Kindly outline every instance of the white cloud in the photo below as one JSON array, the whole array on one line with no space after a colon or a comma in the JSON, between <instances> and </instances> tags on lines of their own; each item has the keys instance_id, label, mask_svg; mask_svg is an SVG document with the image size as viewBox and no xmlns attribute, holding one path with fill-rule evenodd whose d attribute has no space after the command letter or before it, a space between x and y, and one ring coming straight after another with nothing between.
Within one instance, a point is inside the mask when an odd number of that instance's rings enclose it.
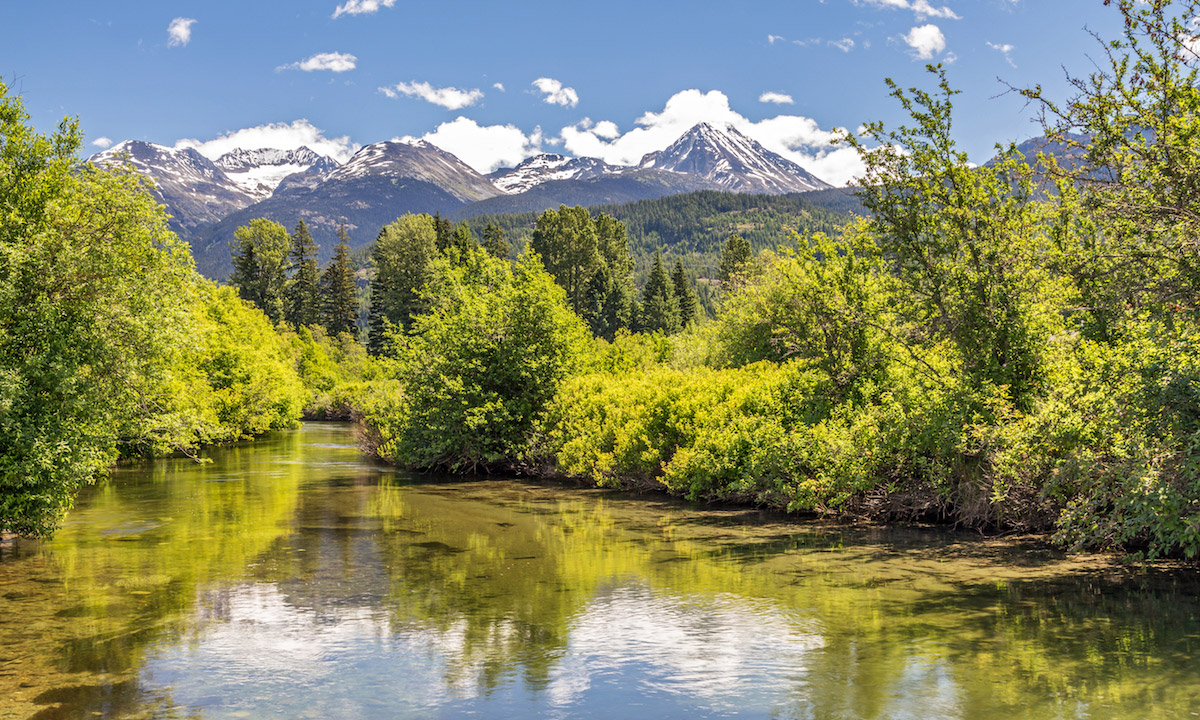
<instances>
[{"instance_id":1,"label":"white cloud","mask_svg":"<svg viewBox=\"0 0 1200 720\"><path fill-rule=\"evenodd\" d=\"M846 37L836 41L828 41L829 45L847 53L851 51L856 45L855 41L852 38Z\"/></svg>"},{"instance_id":2,"label":"white cloud","mask_svg":"<svg viewBox=\"0 0 1200 720\"><path fill-rule=\"evenodd\" d=\"M101 136L97 138L92 141L92 145L101 149L106 149L111 146L113 142L110 138Z\"/></svg>"},{"instance_id":3,"label":"white cloud","mask_svg":"<svg viewBox=\"0 0 1200 720\"><path fill-rule=\"evenodd\" d=\"M340 162L344 162L360 148L359 144L350 142L349 137L329 138L319 129L303 118L290 123L274 123L228 132L212 140L183 139L176 142L175 148L193 148L206 157L214 160L236 148L254 149L267 148L290 150L305 146L320 154L332 157Z\"/></svg>"},{"instance_id":4,"label":"white cloud","mask_svg":"<svg viewBox=\"0 0 1200 720\"><path fill-rule=\"evenodd\" d=\"M498 82L494 83L492 87L501 92L505 92L505 88L503 84Z\"/></svg>"},{"instance_id":5,"label":"white cloud","mask_svg":"<svg viewBox=\"0 0 1200 720\"><path fill-rule=\"evenodd\" d=\"M401 82L391 87L382 87L378 90L391 98L397 98L401 94L412 97L416 97L449 110L456 110L473 105L483 98L484 94L480 89L462 90L454 87L436 88L426 82L414 82L408 83Z\"/></svg>"},{"instance_id":6,"label":"white cloud","mask_svg":"<svg viewBox=\"0 0 1200 720\"><path fill-rule=\"evenodd\" d=\"M548 104L552 104L567 107L574 107L578 104L579 98L577 92L572 87L564 87L560 81L546 77L537 78L532 84L543 94L543 101Z\"/></svg>"},{"instance_id":7,"label":"white cloud","mask_svg":"<svg viewBox=\"0 0 1200 720\"><path fill-rule=\"evenodd\" d=\"M168 34L168 47L185 46L190 42L192 25L198 22L194 19L181 17L177 17L170 22L167 30Z\"/></svg>"},{"instance_id":8,"label":"white cloud","mask_svg":"<svg viewBox=\"0 0 1200 720\"><path fill-rule=\"evenodd\" d=\"M945 50L947 40L937 25L927 24L925 25L911 28L910 32L903 36L904 41L915 51L917 59L930 59L935 55Z\"/></svg>"},{"instance_id":9,"label":"white cloud","mask_svg":"<svg viewBox=\"0 0 1200 720\"><path fill-rule=\"evenodd\" d=\"M345 4L337 6L332 16L333 20L345 14L355 15L364 14L372 14L378 11L382 7L386 7L390 8L394 6L396 0L349 0Z\"/></svg>"},{"instance_id":10,"label":"white cloud","mask_svg":"<svg viewBox=\"0 0 1200 720\"><path fill-rule=\"evenodd\" d=\"M328 52L316 54L302 61L278 67L276 71L291 69L296 69L309 72L326 70L338 73L355 69L357 60L356 56L346 53Z\"/></svg>"},{"instance_id":11,"label":"white cloud","mask_svg":"<svg viewBox=\"0 0 1200 720\"><path fill-rule=\"evenodd\" d=\"M425 134L422 139L456 156L468 165L480 172L486 174L502 166L514 166L523 160L541 152L542 130L536 127L532 134L527 135L514 125L481 126L472 119L461 116L452 121L443 123L432 132ZM400 140L413 140L407 137Z\"/></svg>"},{"instance_id":12,"label":"white cloud","mask_svg":"<svg viewBox=\"0 0 1200 720\"><path fill-rule=\"evenodd\" d=\"M927 0L854 0L855 4L863 4L890 9L911 10L919 21L928 18L950 19L957 20L962 18L947 6L935 7Z\"/></svg>"},{"instance_id":13,"label":"white cloud","mask_svg":"<svg viewBox=\"0 0 1200 720\"><path fill-rule=\"evenodd\" d=\"M929 18L936 18L957 20L962 18L945 5L938 8L933 7L927 0L914 0L910 6L916 15L918 20Z\"/></svg>"},{"instance_id":14,"label":"white cloud","mask_svg":"<svg viewBox=\"0 0 1200 720\"><path fill-rule=\"evenodd\" d=\"M777 41L786 40L783 36L774 35L769 33L767 37L769 44L773 44Z\"/></svg>"},{"instance_id":15,"label":"white cloud","mask_svg":"<svg viewBox=\"0 0 1200 720\"><path fill-rule=\"evenodd\" d=\"M792 96L787 94L776 92L765 92L757 99L763 103L786 104L794 104L794 100Z\"/></svg>"},{"instance_id":16,"label":"white cloud","mask_svg":"<svg viewBox=\"0 0 1200 720\"><path fill-rule=\"evenodd\" d=\"M1011 44L1006 43L1002 44L996 44L989 41L985 44L991 49L1000 52L1003 56L1006 62L1011 66L1015 68L1016 66L1012 59L1011 54L1016 47Z\"/></svg>"},{"instance_id":17,"label":"white cloud","mask_svg":"<svg viewBox=\"0 0 1200 720\"><path fill-rule=\"evenodd\" d=\"M604 122L593 123L589 120L561 129L564 148L573 155L597 157L613 164L636 165L646 153L665 148L700 121L731 126L775 152L801 165L822 179L836 185L846 184L863 169L852 148L830 146L836 130L822 130L812 118L785 115L754 122L731 109L727 95L719 91L700 92L697 88L678 92L668 100L661 112L647 112L635 121L636 127L618 136L605 136L610 129Z\"/></svg>"}]
</instances>

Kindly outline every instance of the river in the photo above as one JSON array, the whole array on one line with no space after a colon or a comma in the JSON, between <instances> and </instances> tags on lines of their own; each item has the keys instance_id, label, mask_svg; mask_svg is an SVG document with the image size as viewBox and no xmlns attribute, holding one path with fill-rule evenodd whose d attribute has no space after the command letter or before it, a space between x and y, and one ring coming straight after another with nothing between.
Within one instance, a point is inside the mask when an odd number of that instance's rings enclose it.
<instances>
[{"instance_id":1,"label":"river","mask_svg":"<svg viewBox=\"0 0 1200 720\"><path fill-rule=\"evenodd\" d=\"M85 490L54 540L0 542L0 718L705 718L1136 718L1200 716L1200 580L1190 567L1129 568L1103 556L1063 556L1033 539L988 540L944 531L847 527L808 523L768 512L686 505L669 499L508 479L456 479L398 473L359 456L350 425L312 423L249 445L215 450L206 465L174 458L117 469L109 483Z\"/></svg>"}]
</instances>

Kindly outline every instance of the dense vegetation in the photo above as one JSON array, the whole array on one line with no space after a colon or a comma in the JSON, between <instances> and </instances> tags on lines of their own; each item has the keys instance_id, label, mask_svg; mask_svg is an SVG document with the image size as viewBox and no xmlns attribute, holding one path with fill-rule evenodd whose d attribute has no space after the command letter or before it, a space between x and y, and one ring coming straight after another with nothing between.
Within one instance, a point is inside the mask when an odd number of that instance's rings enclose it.
<instances>
[{"instance_id":1,"label":"dense vegetation","mask_svg":"<svg viewBox=\"0 0 1200 720\"><path fill-rule=\"evenodd\" d=\"M863 136L844 136L865 162L859 218L843 226L805 203L774 216L762 200L698 193L681 202L703 208L672 216L667 200L642 203L634 234L615 215L564 206L533 218L528 247L510 260L517 227L499 217L478 228L429 215L405 215L383 229L372 251L366 333L345 240L313 289L316 254L301 223L292 234L270 221L253 221L236 233L234 282L246 304L196 279L186 256L128 175L71 170L70 156L79 141L68 126L51 140L29 136L16 120L6 126L5 162L33 164L35 184L4 186L4 333L0 335L4 482L23 489L5 508L12 529L37 532L68 499L73 479L98 476L121 449L155 451L238 437L291 421L302 403L310 417L362 417L371 449L383 459L414 468L500 469L583 478L606 485L660 487L695 499L743 501L834 515L936 519L984 529L1052 531L1061 544L1193 557L1200 551L1200 264L1196 260L1200 143L1196 57L1181 46L1191 15L1169 16L1167 3L1121 3L1126 35L1108 46L1111 65L1076 83L1081 94L1061 105L1030 89L1027 97L1043 106L1051 143L1074 150L1069 168L1043 156L1032 167L1015 147L975 168L951 137L953 92L941 67L931 67L933 88L889 88L913 122L895 129L868 122ZM687 218L726 214L761 224L711 225L704 284L682 258L653 253L638 292L631 247ZM746 234L803 212L809 221L787 246L760 251ZM696 286L705 289L718 318L704 323ZM85 243L120 235L103 253Z\"/></svg>"},{"instance_id":2,"label":"dense vegetation","mask_svg":"<svg viewBox=\"0 0 1200 720\"><path fill-rule=\"evenodd\" d=\"M32 132L22 105L0 82L0 530L35 535L50 533L80 486L103 476L119 456L193 450L204 443L230 441L293 423L299 416L303 392L285 344L262 313L245 306L226 289L217 288L194 272L190 254L167 228L166 218L137 177L127 171L105 171L75 165L82 138L75 122L64 121L52 136Z\"/></svg>"},{"instance_id":3,"label":"dense vegetation","mask_svg":"<svg viewBox=\"0 0 1200 720\"><path fill-rule=\"evenodd\" d=\"M1200 349L1200 264L1194 262L1198 142L1195 57L1180 47L1190 15L1169 19L1165 3L1123 3L1127 34L1111 47L1111 66L1078 83L1082 95L1060 106L1029 90L1044 106L1054 142L1080 147L1071 169L1044 158L1032 169L1013 147L985 167L973 167L950 136L953 92L940 67L933 67L934 89L889 87L914 121L895 130L870 122L864 138L846 137L868 167L860 195L864 217L835 234L796 235L791 247L749 257L744 240L724 243L720 318L673 336L617 334L593 340L589 360L554 389L537 424L486 463L585 478L605 484L660 486L695 499L747 501L822 513L938 519L978 528L1051 530L1063 545L1195 556L1200 549ZM644 313L675 329L679 304L647 310L651 287L666 286L667 269L656 256L642 299ZM495 344L498 333L478 323L471 343ZM572 298L576 274L552 272ZM368 424L386 430L386 412L368 416ZM426 407L399 410L416 418Z\"/></svg>"}]
</instances>

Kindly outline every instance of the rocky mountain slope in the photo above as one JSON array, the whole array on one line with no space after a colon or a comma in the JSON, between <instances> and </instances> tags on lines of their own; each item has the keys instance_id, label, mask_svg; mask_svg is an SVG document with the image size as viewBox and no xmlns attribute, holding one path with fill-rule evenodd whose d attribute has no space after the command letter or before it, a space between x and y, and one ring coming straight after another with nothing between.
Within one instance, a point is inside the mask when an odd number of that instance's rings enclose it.
<instances>
[{"instance_id":1,"label":"rocky mountain slope","mask_svg":"<svg viewBox=\"0 0 1200 720\"><path fill-rule=\"evenodd\" d=\"M695 176L710 181L710 189L741 193L774 194L801 192L830 188L829 184L817 178L795 163L765 148L757 142L730 126L719 128L708 123L700 123L692 128L666 149L644 155L638 168L651 168Z\"/></svg>"}]
</instances>

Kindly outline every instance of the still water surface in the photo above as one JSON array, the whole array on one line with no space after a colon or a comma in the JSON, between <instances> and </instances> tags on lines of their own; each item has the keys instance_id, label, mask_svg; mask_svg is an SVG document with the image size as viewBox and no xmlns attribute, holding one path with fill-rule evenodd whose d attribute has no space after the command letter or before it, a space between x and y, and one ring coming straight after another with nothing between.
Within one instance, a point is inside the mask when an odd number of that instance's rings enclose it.
<instances>
[{"instance_id":1,"label":"still water surface","mask_svg":"<svg viewBox=\"0 0 1200 720\"><path fill-rule=\"evenodd\" d=\"M349 425L310 424L245 447L214 451L209 465L171 459L119 470L108 484L85 492L53 542L0 543L0 718L816 718L1154 718L1200 716L1200 581L1190 568L1128 569L1103 558L1064 558L1031 541L987 541L943 532L861 529L809 524L757 511L689 507L666 499L508 480L450 480L394 473L359 457Z\"/></svg>"}]
</instances>

